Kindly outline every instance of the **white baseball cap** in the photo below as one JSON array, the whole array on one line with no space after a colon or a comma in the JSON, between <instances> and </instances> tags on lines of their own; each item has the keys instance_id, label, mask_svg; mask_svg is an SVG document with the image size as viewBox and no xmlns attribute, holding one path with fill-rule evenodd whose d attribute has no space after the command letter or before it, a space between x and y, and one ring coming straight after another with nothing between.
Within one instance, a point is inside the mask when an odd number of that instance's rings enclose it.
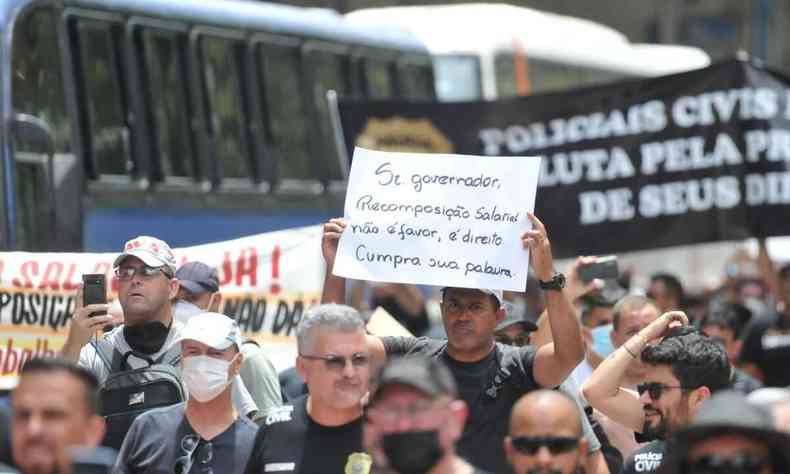
<instances>
[{"instance_id":1,"label":"white baseball cap","mask_svg":"<svg viewBox=\"0 0 790 474\"><path fill-rule=\"evenodd\" d=\"M179 343L185 340L192 340L203 343L216 350L225 350L234 343L240 351L242 343L240 329L236 321L223 314L209 312L205 312L193 316L189 318L179 336L174 340L173 344Z\"/></svg>"},{"instance_id":2,"label":"white baseball cap","mask_svg":"<svg viewBox=\"0 0 790 474\"><path fill-rule=\"evenodd\" d=\"M148 236L139 236L126 242L123 253L118 256L114 262L113 267L117 269L126 257L133 256L141 260L150 267L167 267L171 276L175 274L176 270L176 262L174 254L167 243L159 239Z\"/></svg>"},{"instance_id":3,"label":"white baseball cap","mask_svg":"<svg viewBox=\"0 0 790 474\"><path fill-rule=\"evenodd\" d=\"M488 295L494 296L497 300L500 306L504 306L504 301L503 290L477 288L474 289ZM451 287L443 287L441 291L442 294Z\"/></svg>"}]
</instances>

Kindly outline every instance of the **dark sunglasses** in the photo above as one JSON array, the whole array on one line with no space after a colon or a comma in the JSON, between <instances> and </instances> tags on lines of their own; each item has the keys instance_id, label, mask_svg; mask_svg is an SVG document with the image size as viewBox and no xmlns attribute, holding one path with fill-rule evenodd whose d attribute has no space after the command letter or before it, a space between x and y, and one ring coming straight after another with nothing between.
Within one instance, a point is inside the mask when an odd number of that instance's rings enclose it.
<instances>
[{"instance_id":1,"label":"dark sunglasses","mask_svg":"<svg viewBox=\"0 0 790 474\"><path fill-rule=\"evenodd\" d=\"M181 445L182 455L176 459L173 470L175 474L188 474L196 461L201 465L199 471L205 474L213 474L212 468L206 465L213 460L213 451L211 442L205 441L193 433L182 438ZM200 459L195 459L197 453L201 454Z\"/></svg>"},{"instance_id":2,"label":"dark sunglasses","mask_svg":"<svg viewBox=\"0 0 790 474\"><path fill-rule=\"evenodd\" d=\"M684 473L705 474L751 474L772 463L768 459L746 453L739 453L734 456L721 456L715 454L704 456L694 461L688 462L684 465Z\"/></svg>"},{"instance_id":3,"label":"dark sunglasses","mask_svg":"<svg viewBox=\"0 0 790 474\"><path fill-rule=\"evenodd\" d=\"M347 360L355 368L361 368L369 366L370 357L365 354L358 353L348 357L334 355L324 356L314 355L298 354L303 358L311 360L319 360L323 361L326 368L331 371L340 372L346 367Z\"/></svg>"},{"instance_id":4,"label":"dark sunglasses","mask_svg":"<svg viewBox=\"0 0 790 474\"><path fill-rule=\"evenodd\" d=\"M647 390L649 395L652 400L657 401L661 398L664 390L672 389L691 390L689 388L681 386L669 386L661 383L655 382L651 382L647 383L644 383L637 385L637 391L641 397Z\"/></svg>"},{"instance_id":5,"label":"dark sunglasses","mask_svg":"<svg viewBox=\"0 0 790 474\"><path fill-rule=\"evenodd\" d=\"M541 447L545 446L553 456L554 455L568 452L576 448L579 443L579 439L570 437L532 437L523 436L511 438L511 444L517 451L523 454L533 456L538 452Z\"/></svg>"}]
</instances>

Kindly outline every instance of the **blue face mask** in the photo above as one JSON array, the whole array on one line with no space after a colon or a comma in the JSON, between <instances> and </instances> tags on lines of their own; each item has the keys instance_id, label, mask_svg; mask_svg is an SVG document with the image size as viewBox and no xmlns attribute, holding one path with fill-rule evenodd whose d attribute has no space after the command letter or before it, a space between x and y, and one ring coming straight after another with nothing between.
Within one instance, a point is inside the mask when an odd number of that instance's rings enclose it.
<instances>
[{"instance_id":1,"label":"blue face mask","mask_svg":"<svg viewBox=\"0 0 790 474\"><path fill-rule=\"evenodd\" d=\"M595 328L591 330L593 351L604 358L613 352L614 348L611 342L610 336L613 326L610 324Z\"/></svg>"}]
</instances>

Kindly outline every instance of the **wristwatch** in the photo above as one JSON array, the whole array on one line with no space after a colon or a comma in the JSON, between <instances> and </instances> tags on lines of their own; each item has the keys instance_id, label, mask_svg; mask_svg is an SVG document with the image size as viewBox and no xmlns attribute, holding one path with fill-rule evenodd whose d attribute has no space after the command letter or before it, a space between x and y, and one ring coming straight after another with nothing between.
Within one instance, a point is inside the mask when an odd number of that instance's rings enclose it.
<instances>
[{"instance_id":1,"label":"wristwatch","mask_svg":"<svg viewBox=\"0 0 790 474\"><path fill-rule=\"evenodd\" d=\"M550 290L561 291L565 287L566 281L565 277L562 273L556 272L550 280L546 281L538 280L539 286L542 290Z\"/></svg>"}]
</instances>

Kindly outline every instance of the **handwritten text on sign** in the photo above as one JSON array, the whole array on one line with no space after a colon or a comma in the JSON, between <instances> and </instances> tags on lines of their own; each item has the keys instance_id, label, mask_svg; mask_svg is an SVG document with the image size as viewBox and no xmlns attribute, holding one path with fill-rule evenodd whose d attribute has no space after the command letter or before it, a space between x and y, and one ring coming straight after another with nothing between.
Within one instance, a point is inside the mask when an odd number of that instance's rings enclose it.
<instances>
[{"instance_id":1,"label":"handwritten text on sign","mask_svg":"<svg viewBox=\"0 0 790 474\"><path fill-rule=\"evenodd\" d=\"M349 223L341 239L334 270L337 275L355 279L476 288L487 288L523 291L526 285L529 256L522 246L520 236L531 226L526 213L533 211L540 164L540 157L484 157L432 154L387 153L355 148L345 205L345 216Z\"/></svg>"}]
</instances>

